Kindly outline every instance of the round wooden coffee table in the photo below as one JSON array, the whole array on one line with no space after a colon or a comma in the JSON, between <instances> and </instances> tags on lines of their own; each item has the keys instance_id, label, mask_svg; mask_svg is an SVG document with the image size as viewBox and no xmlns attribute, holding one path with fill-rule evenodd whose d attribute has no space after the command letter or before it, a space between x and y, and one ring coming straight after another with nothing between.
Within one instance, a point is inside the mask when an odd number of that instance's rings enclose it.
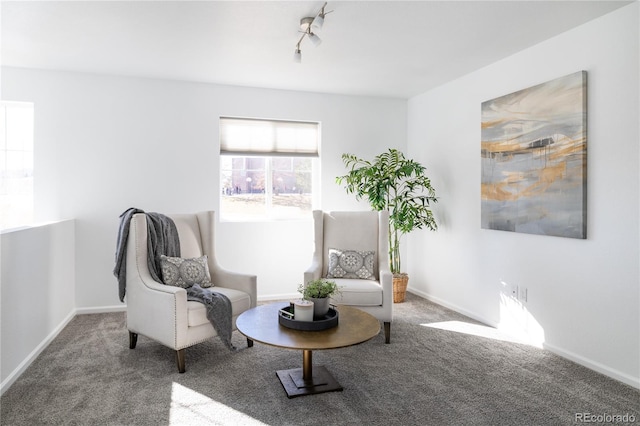
<instances>
[{"instance_id":1,"label":"round wooden coffee table","mask_svg":"<svg viewBox=\"0 0 640 426\"><path fill-rule=\"evenodd\" d=\"M236 321L236 328L249 339L272 346L303 351L303 368L280 370L276 372L289 398L298 396L343 390L342 386L338 383L324 366L312 366L312 350L320 350L333 349L350 346L365 342L378 334L380 330L380 323L375 317L359 309L338 304L338 325L330 329L319 331L301 331L288 328L279 324L278 317L279 311L288 305L283 302L260 305L241 314Z\"/></svg>"}]
</instances>

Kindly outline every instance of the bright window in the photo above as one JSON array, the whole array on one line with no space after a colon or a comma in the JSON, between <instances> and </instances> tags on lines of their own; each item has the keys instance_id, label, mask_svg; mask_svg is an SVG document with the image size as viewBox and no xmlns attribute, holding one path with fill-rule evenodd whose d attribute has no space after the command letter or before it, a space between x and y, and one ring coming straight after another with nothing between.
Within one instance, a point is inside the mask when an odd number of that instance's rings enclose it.
<instances>
[{"instance_id":1,"label":"bright window","mask_svg":"<svg viewBox=\"0 0 640 426\"><path fill-rule=\"evenodd\" d=\"M302 219L310 216L313 200L314 167L319 155L319 124L314 122L299 122L253 119L224 118L220 119L220 133L221 193L220 212L222 220Z\"/></svg>"},{"instance_id":2,"label":"bright window","mask_svg":"<svg viewBox=\"0 0 640 426\"><path fill-rule=\"evenodd\" d=\"M8 229L27 225L33 222L33 149L34 107L32 103L0 101L0 229Z\"/></svg>"}]
</instances>

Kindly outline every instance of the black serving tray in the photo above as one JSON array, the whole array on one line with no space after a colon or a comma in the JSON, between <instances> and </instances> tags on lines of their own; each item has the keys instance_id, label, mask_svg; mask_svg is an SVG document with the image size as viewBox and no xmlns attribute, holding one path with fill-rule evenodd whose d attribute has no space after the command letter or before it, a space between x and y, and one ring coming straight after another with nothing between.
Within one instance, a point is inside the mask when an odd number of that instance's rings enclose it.
<instances>
[{"instance_id":1,"label":"black serving tray","mask_svg":"<svg viewBox=\"0 0 640 426\"><path fill-rule=\"evenodd\" d=\"M333 308L329 308L327 314L321 317L314 317L314 321L297 321L282 312L283 311L293 314L293 308L290 306L286 306L279 311L278 314L279 324L285 327L292 329L304 331L320 331L332 328L338 325L338 311Z\"/></svg>"}]
</instances>

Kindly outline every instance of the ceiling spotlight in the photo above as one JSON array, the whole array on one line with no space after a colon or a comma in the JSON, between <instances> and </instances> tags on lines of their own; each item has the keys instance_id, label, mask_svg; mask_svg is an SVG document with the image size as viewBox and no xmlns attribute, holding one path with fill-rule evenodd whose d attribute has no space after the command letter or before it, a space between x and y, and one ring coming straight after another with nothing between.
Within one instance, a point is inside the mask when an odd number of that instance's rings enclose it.
<instances>
[{"instance_id":1,"label":"ceiling spotlight","mask_svg":"<svg viewBox=\"0 0 640 426\"><path fill-rule=\"evenodd\" d=\"M326 14L325 12L325 8L327 3L325 3L322 8L319 14L313 19L312 24L312 29L317 31L318 30L322 29L324 23L324 19Z\"/></svg>"},{"instance_id":2,"label":"ceiling spotlight","mask_svg":"<svg viewBox=\"0 0 640 426\"><path fill-rule=\"evenodd\" d=\"M296 49L294 55L294 61L300 63L301 61L301 51L300 46L306 35L316 48L323 41L311 30L320 30L323 26L326 14L330 13L333 11L325 12L326 2L325 2L320 11L315 17L303 17L300 21L301 32L303 33L296 45Z\"/></svg>"},{"instance_id":3,"label":"ceiling spotlight","mask_svg":"<svg viewBox=\"0 0 640 426\"><path fill-rule=\"evenodd\" d=\"M312 29L317 31L322 29L324 22L324 16L321 14L314 19L314 20L312 24Z\"/></svg>"},{"instance_id":4,"label":"ceiling spotlight","mask_svg":"<svg viewBox=\"0 0 640 426\"><path fill-rule=\"evenodd\" d=\"M309 31L308 36L313 45L317 47L317 46L321 44L322 40L314 33Z\"/></svg>"}]
</instances>

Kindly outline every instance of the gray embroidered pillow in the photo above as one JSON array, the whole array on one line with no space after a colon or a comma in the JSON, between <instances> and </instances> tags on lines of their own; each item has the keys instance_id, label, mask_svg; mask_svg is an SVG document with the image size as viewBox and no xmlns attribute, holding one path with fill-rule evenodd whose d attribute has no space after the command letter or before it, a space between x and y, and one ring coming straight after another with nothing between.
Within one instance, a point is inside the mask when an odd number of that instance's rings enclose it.
<instances>
[{"instance_id":1,"label":"gray embroidered pillow","mask_svg":"<svg viewBox=\"0 0 640 426\"><path fill-rule=\"evenodd\" d=\"M374 271L374 261L375 251L366 251L348 250L329 248L329 263L328 267L327 278L350 278L375 280Z\"/></svg>"},{"instance_id":2,"label":"gray embroidered pillow","mask_svg":"<svg viewBox=\"0 0 640 426\"><path fill-rule=\"evenodd\" d=\"M175 257L168 257L161 254L162 277L164 284L185 288L190 287L195 284L199 284L202 288L212 287L208 266L207 255L197 258L192 258L186 259Z\"/></svg>"}]
</instances>

